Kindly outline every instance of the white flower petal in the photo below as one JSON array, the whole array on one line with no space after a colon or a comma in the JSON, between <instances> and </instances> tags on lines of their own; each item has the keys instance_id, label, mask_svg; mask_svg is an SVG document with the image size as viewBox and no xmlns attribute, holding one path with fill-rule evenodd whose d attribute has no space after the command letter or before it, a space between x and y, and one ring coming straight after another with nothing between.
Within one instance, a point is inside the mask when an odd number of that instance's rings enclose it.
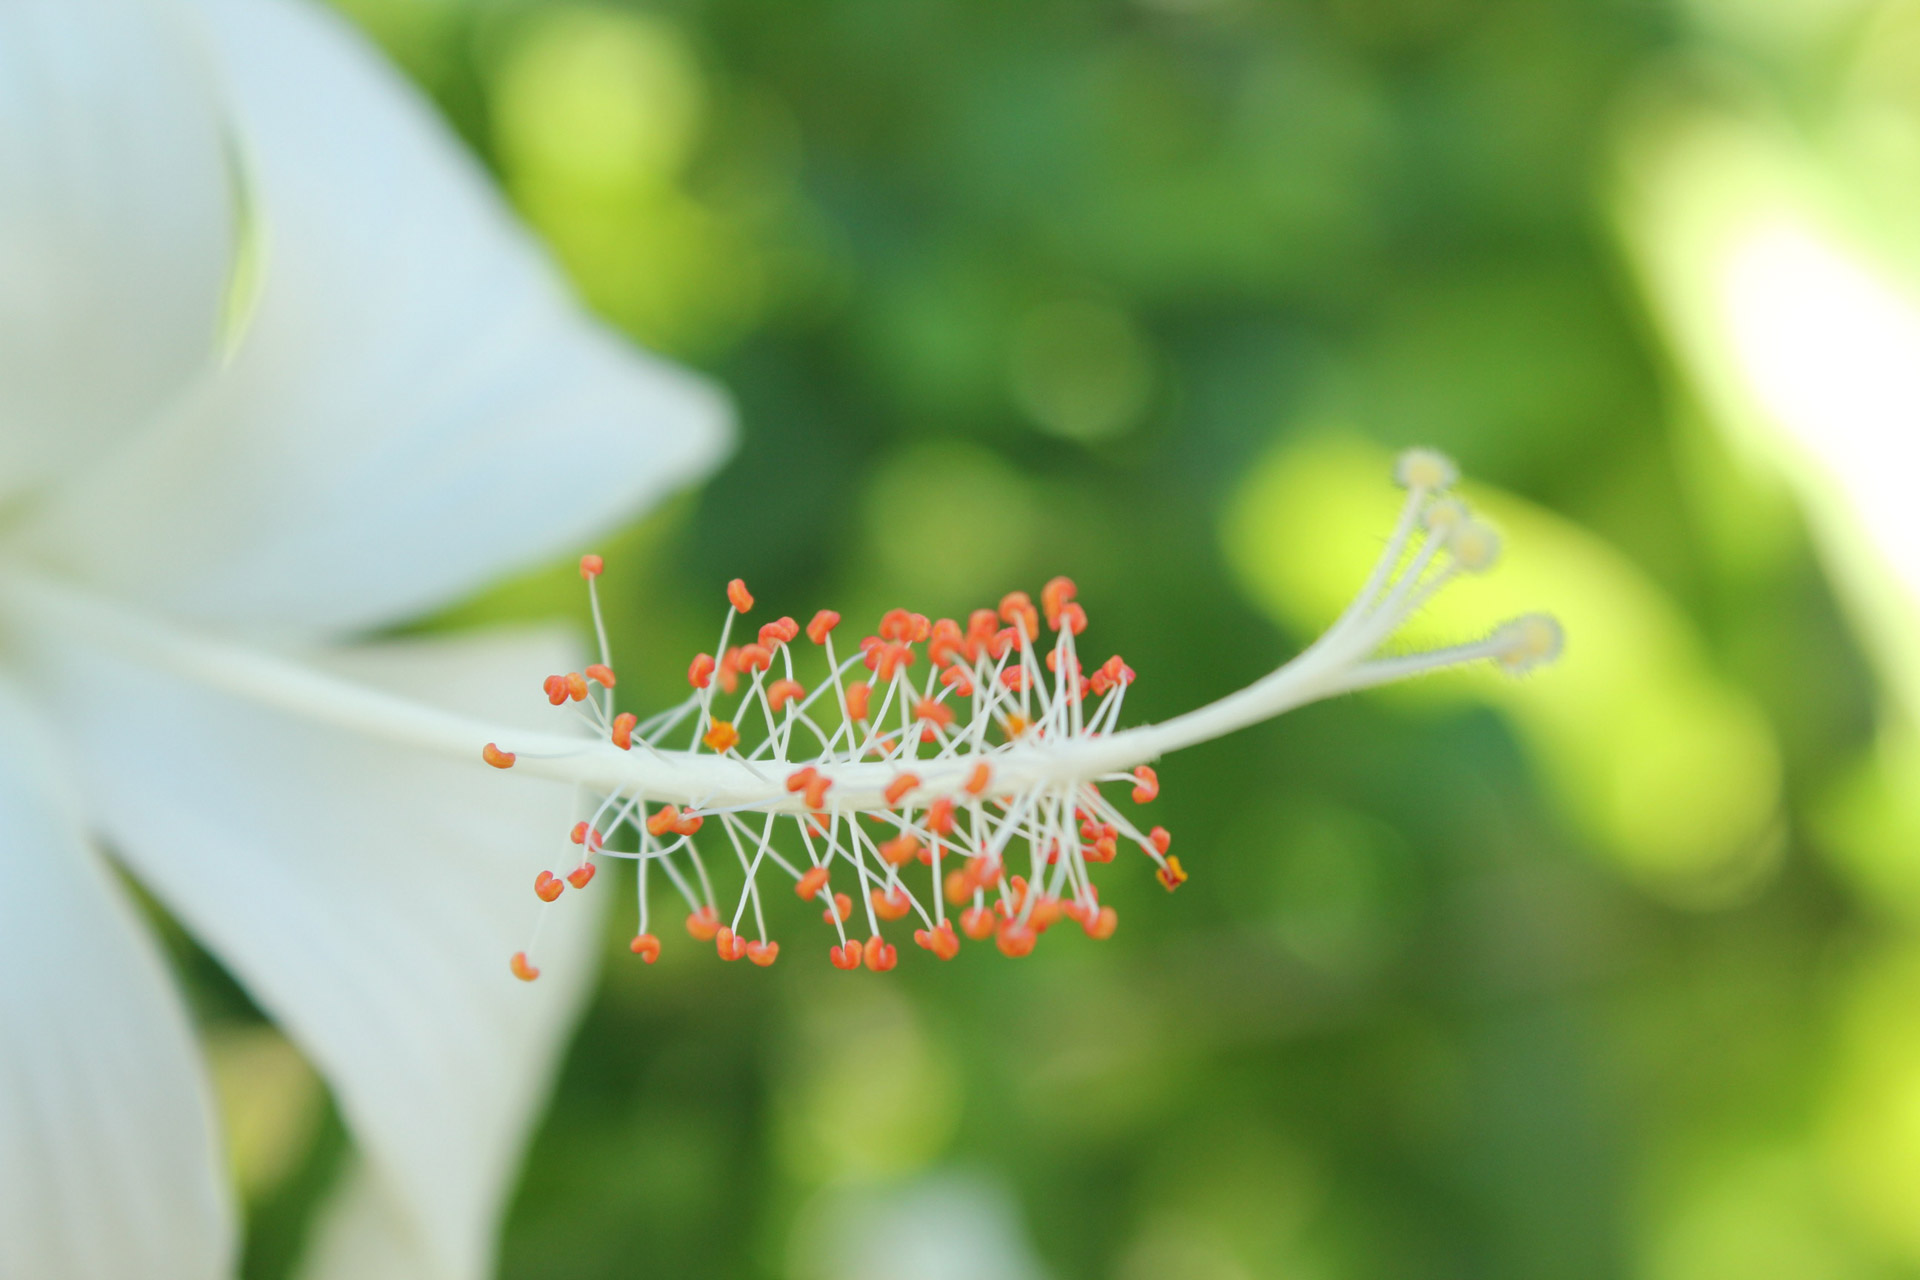
<instances>
[{"instance_id":1,"label":"white flower petal","mask_svg":"<svg viewBox=\"0 0 1920 1280\"><path fill-rule=\"evenodd\" d=\"M0 899L0 1216L0 1275L11 1280L214 1280L230 1270L234 1232L206 1080L181 1001L144 926L86 837L78 805L56 774L39 726L11 688L0 684L0 877L7 886Z\"/></svg>"},{"instance_id":2,"label":"white flower petal","mask_svg":"<svg viewBox=\"0 0 1920 1280\"><path fill-rule=\"evenodd\" d=\"M569 870L578 851L566 841L576 802L570 788L402 750L218 695L133 664L78 637L35 630L28 616L20 631L48 689L62 689L69 750L88 779L92 812L133 871L233 972L325 1075L361 1148L428 1263L417 1275L465 1279L488 1271L496 1216L559 1047L593 972L595 923L610 876L553 904L535 956L543 978L524 985L509 975L507 957L523 945L541 907L530 888L537 869ZM348 653L332 665L354 676L510 724L509 707L551 709L526 691L528 673L566 668L573 645L526 634L386 645Z\"/></svg>"},{"instance_id":3,"label":"white flower petal","mask_svg":"<svg viewBox=\"0 0 1920 1280\"><path fill-rule=\"evenodd\" d=\"M258 298L230 366L166 425L65 490L26 536L38 554L100 585L200 620L341 633L416 615L581 543L714 464L728 439L725 403L706 383L617 341L578 313L548 263L429 107L336 18L281 0L200 0L228 85L263 244Z\"/></svg>"},{"instance_id":4,"label":"white flower petal","mask_svg":"<svg viewBox=\"0 0 1920 1280\"><path fill-rule=\"evenodd\" d=\"M299 1268L300 1280L415 1280L433 1274L431 1259L419 1235L400 1208L400 1199L381 1185L375 1172L358 1160L343 1171L333 1194L311 1230L311 1237Z\"/></svg>"},{"instance_id":5,"label":"white flower petal","mask_svg":"<svg viewBox=\"0 0 1920 1280\"><path fill-rule=\"evenodd\" d=\"M210 361L234 251L234 206L220 113L204 53L184 16L130 0L16 0L0 6L0 339L0 501L46 480L146 421Z\"/></svg>"}]
</instances>

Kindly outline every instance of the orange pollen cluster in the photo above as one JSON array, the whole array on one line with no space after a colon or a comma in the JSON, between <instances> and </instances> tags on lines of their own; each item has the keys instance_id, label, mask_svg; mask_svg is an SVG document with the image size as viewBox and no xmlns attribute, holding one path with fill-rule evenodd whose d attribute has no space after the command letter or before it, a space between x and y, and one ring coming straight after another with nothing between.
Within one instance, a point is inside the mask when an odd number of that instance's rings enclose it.
<instances>
[{"instance_id":1,"label":"orange pollen cluster","mask_svg":"<svg viewBox=\"0 0 1920 1280\"><path fill-rule=\"evenodd\" d=\"M568 833L579 858L565 874L539 870L534 889L542 904L589 885L598 858L635 861L640 919L630 950L649 965L660 957L663 942L649 929L650 879L660 873L686 902L688 935L712 943L721 959L773 965L781 948L769 936L759 874L785 874L800 900L816 904L833 934L827 957L836 969L886 972L899 960L882 927L911 919L913 943L941 961L957 957L963 937L1014 957L1028 955L1049 928L1070 920L1095 940L1112 936L1118 914L1100 902L1089 868L1114 862L1123 846L1138 849L1168 890L1186 879L1163 827L1137 827L1101 789L1121 785L1136 805L1156 799L1160 782L1151 766L1092 777L1033 765L1051 749L1114 733L1133 671L1115 654L1087 672L1077 652L1088 618L1071 579L1055 578L1034 598L1017 591L959 621L890 608L845 657L834 648L840 613L820 609L803 628L789 616L763 624L741 645L728 642L755 599L739 578L727 584L728 613L715 648L690 661L687 699L647 720L613 710L614 671L608 658L542 682L549 703L574 708L613 749L740 770L764 796L718 807L696 794L667 801L641 784L608 795ZM738 898L724 910L694 836L713 826L744 872ZM604 564L591 555L580 562L604 648L596 584ZM796 674L797 645L802 634L824 666L804 683ZM515 755L489 743L482 756L498 769L512 766ZM538 975L522 952L513 957L513 973L527 981ZM1048 630L1055 638L1043 657L1037 647ZM1017 770L1002 758L1021 751Z\"/></svg>"}]
</instances>

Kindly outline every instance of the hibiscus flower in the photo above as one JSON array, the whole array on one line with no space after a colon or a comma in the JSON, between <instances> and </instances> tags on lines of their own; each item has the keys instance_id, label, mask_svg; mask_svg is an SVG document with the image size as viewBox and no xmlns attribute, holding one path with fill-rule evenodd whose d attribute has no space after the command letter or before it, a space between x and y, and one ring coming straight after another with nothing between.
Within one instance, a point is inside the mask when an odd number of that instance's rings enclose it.
<instances>
[{"instance_id":1,"label":"hibiscus flower","mask_svg":"<svg viewBox=\"0 0 1920 1280\"><path fill-rule=\"evenodd\" d=\"M568 669L574 641L548 632L381 642L364 638L582 543L713 464L727 441L725 407L703 383L621 345L580 316L546 263L429 109L338 20L286 0L21 0L0 13L0 889L0 1277L215 1277L232 1271L236 1230L205 1073L179 993L119 873L140 885L224 964L325 1075L359 1151L318 1231L310 1273L465 1278L490 1270L494 1225L525 1132L591 967L579 912L542 938L548 980L532 993L499 964L500 942L524 926L524 850L570 820L575 792L561 781L500 788L482 765L420 750L415 729L432 706L512 724L527 670Z\"/></svg>"}]
</instances>

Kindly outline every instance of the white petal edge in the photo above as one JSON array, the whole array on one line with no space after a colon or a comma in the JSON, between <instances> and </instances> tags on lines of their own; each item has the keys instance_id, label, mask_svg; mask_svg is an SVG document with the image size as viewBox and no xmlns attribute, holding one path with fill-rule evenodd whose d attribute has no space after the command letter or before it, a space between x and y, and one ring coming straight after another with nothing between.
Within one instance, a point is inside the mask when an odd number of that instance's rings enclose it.
<instances>
[{"instance_id":1,"label":"white petal edge","mask_svg":"<svg viewBox=\"0 0 1920 1280\"><path fill-rule=\"evenodd\" d=\"M16 690L0 681L0 874L7 886L0 902L0 1178L0 1276L10 1280L210 1280L230 1274L235 1229L207 1079L181 1000L146 927L85 834L77 801L53 766L55 753Z\"/></svg>"},{"instance_id":2,"label":"white petal edge","mask_svg":"<svg viewBox=\"0 0 1920 1280\"><path fill-rule=\"evenodd\" d=\"M48 481L144 425L210 365L235 251L235 204L221 110L204 48L186 14L139 0L13 0L0 6L0 323L0 501Z\"/></svg>"},{"instance_id":3,"label":"white petal edge","mask_svg":"<svg viewBox=\"0 0 1920 1280\"><path fill-rule=\"evenodd\" d=\"M715 465L731 436L726 402L704 381L622 343L578 311L549 262L428 104L338 18L292 0L195 0L227 87L261 242L258 296L230 364L158 428L64 487L17 539L40 562L181 617L293 634L343 634L413 616L458 599L503 574L588 548L584 543Z\"/></svg>"},{"instance_id":4,"label":"white petal edge","mask_svg":"<svg viewBox=\"0 0 1920 1280\"><path fill-rule=\"evenodd\" d=\"M499 1213L561 1046L594 972L596 921L610 876L543 909L530 890L538 869L567 870L578 851L566 839L577 805L572 788L499 773L472 763L433 758L234 700L137 665L70 633L36 629L29 615L20 628L28 656L62 698L67 748L90 780L89 807L135 874L218 956L326 1077L356 1142L419 1257L422 1280L470 1280L490 1273ZM526 689L527 673L566 668L577 655L570 639L525 632L397 643L338 653L326 663L337 672L504 723L539 723L545 700L505 692ZM542 978L526 985L509 975L507 957L524 944L540 910L549 912L536 954Z\"/></svg>"},{"instance_id":5,"label":"white petal edge","mask_svg":"<svg viewBox=\"0 0 1920 1280\"><path fill-rule=\"evenodd\" d=\"M403 1200L380 1182L379 1174L363 1161L354 1161L343 1172L312 1231L312 1237L298 1269L299 1280L414 1280L433 1274L431 1258L420 1235L402 1210Z\"/></svg>"}]
</instances>

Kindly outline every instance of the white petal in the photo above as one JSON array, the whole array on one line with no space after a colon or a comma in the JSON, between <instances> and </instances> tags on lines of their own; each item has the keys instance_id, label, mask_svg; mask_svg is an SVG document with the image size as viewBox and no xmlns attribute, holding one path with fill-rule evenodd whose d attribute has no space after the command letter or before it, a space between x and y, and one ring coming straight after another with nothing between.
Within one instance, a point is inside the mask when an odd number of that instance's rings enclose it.
<instances>
[{"instance_id":1,"label":"white petal","mask_svg":"<svg viewBox=\"0 0 1920 1280\"><path fill-rule=\"evenodd\" d=\"M380 1184L377 1174L362 1162L356 1162L342 1172L334 1193L311 1229L311 1237L299 1269L300 1280L414 1280L435 1273L424 1243L401 1209L401 1199Z\"/></svg>"},{"instance_id":2,"label":"white petal","mask_svg":"<svg viewBox=\"0 0 1920 1280\"><path fill-rule=\"evenodd\" d=\"M543 910L530 889L537 869L569 870L578 851L566 840L576 803L570 789L472 765L425 757L212 694L90 648L82 638L23 631L32 659L63 698L71 752L90 783L91 810L133 871L228 966L325 1075L361 1148L425 1260L421 1277L473 1278L488 1271L496 1217L557 1052L592 973L594 925L610 875L552 905L534 958L545 973L530 986L511 977L507 963ZM380 646L342 656L341 670L479 715L498 714L502 703L545 705L505 693L526 688L527 673L566 668L572 645L525 635Z\"/></svg>"},{"instance_id":3,"label":"white petal","mask_svg":"<svg viewBox=\"0 0 1920 1280\"><path fill-rule=\"evenodd\" d=\"M183 16L130 0L14 0L0 7L0 500L43 481L144 423L210 360L233 255L235 201L212 80L195 32Z\"/></svg>"},{"instance_id":4,"label":"white petal","mask_svg":"<svg viewBox=\"0 0 1920 1280\"><path fill-rule=\"evenodd\" d=\"M144 926L84 834L79 808L57 774L39 726L11 688L0 684L0 912L0 1205L0 1277L22 1280L212 1279L229 1270L234 1232L206 1081L181 1002Z\"/></svg>"},{"instance_id":5,"label":"white petal","mask_svg":"<svg viewBox=\"0 0 1920 1280\"><path fill-rule=\"evenodd\" d=\"M728 438L725 404L705 382L625 346L584 318L560 288L554 271L431 109L336 18L280 0L201 0L232 98L263 249L258 299L230 367L166 426L68 489L27 536L41 554L97 583L201 620L341 632L420 614L510 571L573 549L716 462Z\"/></svg>"}]
</instances>

